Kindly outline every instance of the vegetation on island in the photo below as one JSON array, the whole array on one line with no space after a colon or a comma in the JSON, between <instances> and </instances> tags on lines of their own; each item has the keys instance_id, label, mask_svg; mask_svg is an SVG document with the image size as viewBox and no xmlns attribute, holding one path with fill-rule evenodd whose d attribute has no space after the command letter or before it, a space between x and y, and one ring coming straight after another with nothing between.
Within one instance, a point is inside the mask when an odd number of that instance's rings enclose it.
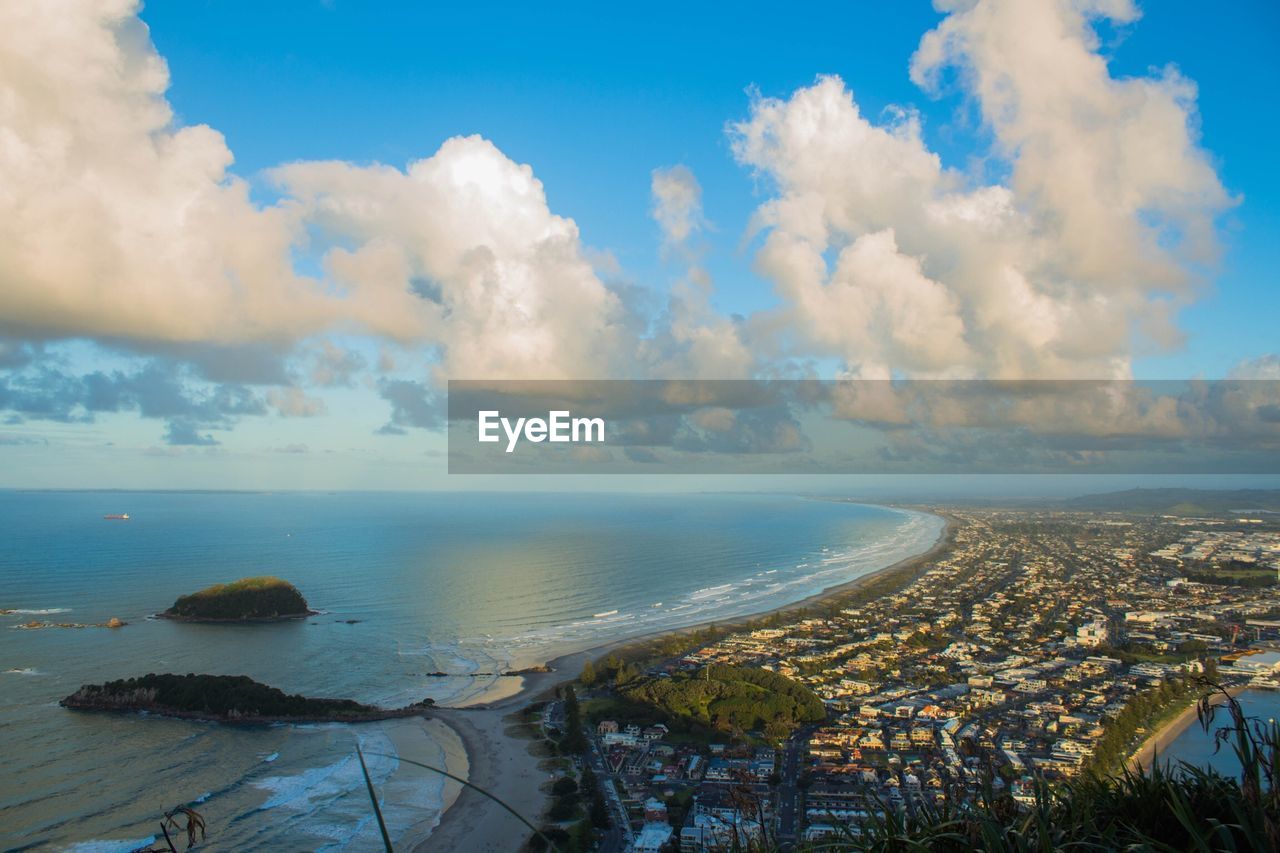
<instances>
[{"instance_id":1,"label":"vegetation on island","mask_svg":"<svg viewBox=\"0 0 1280 853\"><path fill-rule=\"evenodd\" d=\"M265 576L246 578L224 584L217 584L191 594L180 596L170 608L162 613L164 617L182 620L205 621L269 620L306 617L313 614L301 593L291 584L279 578Z\"/></svg>"},{"instance_id":2,"label":"vegetation on island","mask_svg":"<svg viewBox=\"0 0 1280 853\"><path fill-rule=\"evenodd\" d=\"M382 719L419 713L431 704L430 699L404 709L389 710L346 699L315 698L286 693L245 676L206 675L148 674L144 676L84 686L60 702L63 707L79 710L145 711L163 715L227 721L357 721Z\"/></svg>"},{"instance_id":3,"label":"vegetation on island","mask_svg":"<svg viewBox=\"0 0 1280 853\"><path fill-rule=\"evenodd\" d=\"M806 687L786 677L767 670L741 667L712 666L693 673L679 673L666 677L640 676L620 686L621 695L631 701L650 705L673 717L692 720L725 732L761 731L770 739L783 739L801 724L819 722L826 718L826 709L821 700Z\"/></svg>"}]
</instances>

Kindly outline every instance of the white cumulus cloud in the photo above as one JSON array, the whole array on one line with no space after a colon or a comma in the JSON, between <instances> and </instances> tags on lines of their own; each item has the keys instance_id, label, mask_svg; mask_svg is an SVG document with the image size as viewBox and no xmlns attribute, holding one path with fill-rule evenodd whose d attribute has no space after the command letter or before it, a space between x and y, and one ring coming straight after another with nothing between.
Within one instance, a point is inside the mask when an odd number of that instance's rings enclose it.
<instances>
[{"instance_id":1,"label":"white cumulus cloud","mask_svg":"<svg viewBox=\"0 0 1280 853\"><path fill-rule=\"evenodd\" d=\"M382 165L359 166L343 162L298 163L277 168L272 175L305 217L339 242L326 253L324 262L332 280L359 293L413 294L425 337L440 348L442 375L464 378L557 378L605 374L612 368L625 374L624 306L597 276L582 247L575 222L550 212L542 185L529 166L513 162L486 139L472 136L448 139L433 156L412 163L404 170Z\"/></svg>"},{"instance_id":2,"label":"white cumulus cloud","mask_svg":"<svg viewBox=\"0 0 1280 853\"><path fill-rule=\"evenodd\" d=\"M35 337L89 337L175 342L233 342L292 339L334 326L348 326L403 338L416 333L415 313L405 298L384 299L382 293L334 293L292 268L291 251L301 232L296 213L289 205L262 207L251 201L247 184L228 172L233 158L221 134L205 125L179 126L164 95L169 81L166 65L154 48L131 0L54 0L50 2L0 4L0 222L0 323L12 332Z\"/></svg>"},{"instance_id":3,"label":"white cumulus cloud","mask_svg":"<svg viewBox=\"0 0 1280 853\"><path fill-rule=\"evenodd\" d=\"M912 79L933 91L947 68L956 68L959 89L976 103L995 141L991 156L1007 164L1008 181L983 185L944 165L923 139L919 118L909 110L893 109L884 121L868 120L841 79L828 76L784 99L756 98L748 119L731 127L735 157L771 182L776 192L755 214L755 226L767 232L756 261L783 298L783 325L800 339L797 349L840 358L855 375L882 376L896 370L918 375L1011 377L1126 376L1137 338L1168 344L1178 339L1170 317L1195 294L1196 272L1216 258L1215 219L1232 204L1195 135L1195 87L1170 68L1139 78L1116 79L1098 52L1091 22L1100 17L1131 21L1136 13L1128 2L1084 3L1067 0L983 0L937 4L948 16L922 40L911 64Z\"/></svg>"},{"instance_id":4,"label":"white cumulus cloud","mask_svg":"<svg viewBox=\"0 0 1280 853\"><path fill-rule=\"evenodd\" d=\"M165 96L169 74L131 0L55 0L47 4L4 4L0 9L0 216L0 330L27 339L91 338L141 349L157 343L234 345L263 341L287 347L334 332L363 334L440 353L443 375L561 376L604 371L626 362L608 356L629 340L616 325L622 308L593 271L572 220L553 215L531 167L513 162L480 136L447 140L434 155L400 168L333 163L292 163L272 173L284 192L276 204L252 201L247 183L228 171L234 158L220 133L204 125L180 126ZM303 251L323 252L325 275L300 274L294 258ZM350 379L320 364L321 384ZM318 229L328 242L310 243Z\"/></svg>"},{"instance_id":5,"label":"white cumulus cloud","mask_svg":"<svg viewBox=\"0 0 1280 853\"><path fill-rule=\"evenodd\" d=\"M653 215L661 229L665 243L669 245L681 245L703 226L703 219L701 199L702 190L692 171L682 164L670 167L653 170L651 178L651 191L653 199Z\"/></svg>"}]
</instances>

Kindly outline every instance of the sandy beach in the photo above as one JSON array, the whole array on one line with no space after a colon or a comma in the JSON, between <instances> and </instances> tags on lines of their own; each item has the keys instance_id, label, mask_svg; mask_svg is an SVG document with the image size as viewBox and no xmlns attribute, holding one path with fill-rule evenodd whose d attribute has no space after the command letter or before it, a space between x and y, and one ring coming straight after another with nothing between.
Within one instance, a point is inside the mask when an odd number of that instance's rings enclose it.
<instances>
[{"instance_id":1,"label":"sandy beach","mask_svg":"<svg viewBox=\"0 0 1280 853\"><path fill-rule=\"evenodd\" d=\"M1192 700L1183 711L1169 721L1145 740L1135 753L1125 762L1131 767L1149 770L1153 765L1157 756L1165 752L1172 743L1190 726L1198 723L1197 707L1198 701ZM1247 686L1228 687L1228 693L1234 698L1245 690ZM1211 701L1213 705L1221 705L1225 700L1221 693L1214 695Z\"/></svg>"},{"instance_id":2,"label":"sandy beach","mask_svg":"<svg viewBox=\"0 0 1280 853\"><path fill-rule=\"evenodd\" d=\"M489 707L441 710L441 716L458 735L465 747L469 763L468 781L502 800L537 826L547 798L542 787L554 777L540 766L546 759L534 753L536 742L522 736L517 729L517 714L524 701L518 697L510 697ZM473 790L464 788L453 804L448 807L440 824L426 839L412 848L419 851L474 851L481 853L518 850L531 834L529 828L489 799Z\"/></svg>"},{"instance_id":3,"label":"sandy beach","mask_svg":"<svg viewBox=\"0 0 1280 853\"><path fill-rule=\"evenodd\" d=\"M731 628L777 614L792 614L861 588L889 572L920 566L937 557L949 544L956 522L945 514L928 510L944 519L944 526L930 549L795 602L752 614L635 636L562 654L546 663L547 671L526 673L517 678L502 679L493 689L464 707L437 709L435 716L453 728L464 745L470 769L467 780L498 796L538 826L549 799L540 787L553 777L539 766L542 759L531 752L535 744L518 733L514 716L525 705L551 695L557 686L574 679L587 661L661 637L677 636L713 625ZM519 851L530 833L527 827L478 792L464 789L445 813L426 841L413 848L418 851Z\"/></svg>"},{"instance_id":4,"label":"sandy beach","mask_svg":"<svg viewBox=\"0 0 1280 853\"><path fill-rule=\"evenodd\" d=\"M436 746L441 744L445 751L444 770L462 778L469 778L470 770L466 745L455 729L438 718L419 717L387 721L379 724L400 758L433 766L441 765ZM443 779L443 802L441 816L457 799L463 787L459 784L403 760L382 787L385 811L400 806L411 808L420 806L425 780ZM438 820L416 824L397 841L403 849L415 849L437 825Z\"/></svg>"}]
</instances>

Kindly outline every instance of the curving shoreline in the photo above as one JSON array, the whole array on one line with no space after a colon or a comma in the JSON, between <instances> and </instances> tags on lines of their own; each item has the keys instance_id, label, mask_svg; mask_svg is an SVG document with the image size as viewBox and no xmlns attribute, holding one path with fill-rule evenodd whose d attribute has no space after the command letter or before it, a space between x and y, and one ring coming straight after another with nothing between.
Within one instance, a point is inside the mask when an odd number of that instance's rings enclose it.
<instances>
[{"instance_id":1,"label":"curving shoreline","mask_svg":"<svg viewBox=\"0 0 1280 853\"><path fill-rule=\"evenodd\" d=\"M723 620L710 620L677 628L650 632L563 653L543 664L544 671L522 673L517 690L487 699L484 693L468 704L454 708L438 708L435 717L453 729L465 747L468 765L468 781L502 798L537 825L548 798L539 788L547 778L536 758L507 730L514 727L507 718L524 706L552 693L556 687L575 679L585 663L618 650L661 637L677 636L713 625L733 629L773 615L790 615L856 590L891 572L917 568L948 548L957 522L943 512L901 506L892 508L934 516L944 522L936 539L926 550L828 588L800 600ZM464 849L494 853L519 849L528 835L528 829L482 796L465 788L453 803L446 808L428 837L412 849L421 853L442 849ZM419 826L411 833L417 835L425 827Z\"/></svg>"},{"instance_id":2,"label":"curving shoreline","mask_svg":"<svg viewBox=\"0 0 1280 853\"><path fill-rule=\"evenodd\" d=\"M1192 725L1198 722L1197 708L1199 700L1195 698L1180 713L1171 719L1150 735L1124 763L1134 768L1150 771L1158 756L1165 752L1172 743ZM1227 687L1227 692L1233 699L1248 689L1247 685ZM1211 697L1210 704L1216 706L1223 704L1226 700L1219 692Z\"/></svg>"}]
</instances>

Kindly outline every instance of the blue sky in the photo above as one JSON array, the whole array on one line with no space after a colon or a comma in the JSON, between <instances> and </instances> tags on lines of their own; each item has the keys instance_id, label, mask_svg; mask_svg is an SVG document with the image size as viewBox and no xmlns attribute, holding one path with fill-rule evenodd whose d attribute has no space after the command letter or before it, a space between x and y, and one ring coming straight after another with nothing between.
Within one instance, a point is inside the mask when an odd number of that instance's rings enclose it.
<instances>
[{"instance_id":1,"label":"blue sky","mask_svg":"<svg viewBox=\"0 0 1280 853\"><path fill-rule=\"evenodd\" d=\"M623 294L649 336L662 325L667 294L701 275L710 283L704 322L754 356L749 374L785 361L827 375L870 357L866 348L828 341L785 346L725 328L734 316L789 329L795 318L769 319L785 305L777 277L759 269L768 232L751 227L765 205L786 194L783 163L753 161L735 148L730 123L754 121L753 97L789 101L823 75L836 75L871 125L891 125L896 107L918 112L920 145L973 186L1006 184L1013 168L975 91L954 68L944 68L940 91L926 92L910 78L910 62L924 35L948 17L925 2L812 4L798 10L773 4L665 4L601 11L598 4L443 6L410 3L184 2L150 2L139 13L150 32L122 40L122 51L162 56L168 67L172 128L205 124L222 134L234 163L228 173L247 180L255 209L295 203L320 210L301 227L322 237L289 250L296 274L325 279L327 251L357 247L375 225L325 220L324 203L336 185L305 164L340 160L356 170L382 164L399 169L435 154L449 138L479 134L513 164L528 164L545 191L546 210L577 225L579 251L609 291ZM440 436L389 402L385 383L400 380L437 388L441 369L463 373L473 361L447 361L467 346L452 331L411 333L408 344L384 317L373 332L331 325L270 331L254 342L212 330L149 333L128 317L108 329L50 308L24 314L0 302L0 327L10 350L38 346L42 355L10 368L9 422L0 428L1 485L405 487L439 475ZM1169 65L1195 85L1191 142L1235 204L1208 210L1222 257L1215 265L1186 264L1195 297L1180 304L1176 325L1185 337L1159 353L1140 335L1125 344L1123 357L1138 377L1221 376L1277 350L1280 181L1271 156L1280 122L1270 105L1280 84L1274 46L1280 33L1280 8L1270 2L1232 2L1208 11L1202 3L1144 2L1137 21L1090 20L1112 79L1155 78ZM49 409L14 404L15 388L52 388L49 369L69 377L164 364L192 394L213 395L220 380L185 347L217 346L224 366L226 347L267 346L291 372L288 383L253 375L231 379L263 404L177 415L127 396L112 408ZM699 184L702 228L677 247L654 220L653 170L686 166ZM347 382L312 383L307 353L322 339L357 354L362 365ZM323 414L286 418L268 396L286 385ZM949 286L924 251L906 245L907 224L896 223L902 252L924 258L926 273ZM879 368L910 372L900 351L875 354ZM570 315L594 290L561 295L557 311ZM821 250L834 269L838 250L861 235L850 231ZM304 165L283 183L273 170L293 162ZM82 177L64 168L68 193ZM368 172L351 172L347 181L373 180ZM616 339L617 325L605 325L602 338ZM87 0L67 13L92 13ZM994 362L975 360L978 375ZM382 356L396 369L374 368ZM22 38L12 27L0 39Z\"/></svg>"},{"instance_id":2,"label":"blue sky","mask_svg":"<svg viewBox=\"0 0 1280 853\"><path fill-rule=\"evenodd\" d=\"M779 98L827 73L842 76L870 116L891 105L911 105L922 112L928 145L956 167L981 154L982 140L971 132L974 117L959 94L932 98L911 83L906 66L922 34L941 19L929 2L812 4L794 13L766 3L737 4L731 14L715 4L648 4L641 10L582 3L488 7L347 3L150 3L142 13L174 76L170 98L184 121L209 123L226 134L241 173L249 175L293 159L342 159L400 165L429 154L451 135L482 133L515 160L534 165L554 210L577 220L587 243L614 252L630 274L650 284L671 277L657 253L657 229L648 215L650 170L680 162L692 168L703 188L706 216L716 227L709 266L723 283L716 301L727 311L748 312L773 301L769 285L754 274L740 242L757 199L753 182L730 154L724 125L746 116L748 87ZM1225 257L1206 297L1183 316L1190 336L1185 350L1139 361L1142 376L1165 378L1223 375L1239 361L1275 349L1274 315L1280 314L1280 241L1280 179L1267 140L1280 139L1280 114L1266 106L1280 89L1280 64L1274 56L1280 8L1264 0L1225 4L1207 14L1203 4L1179 0L1143 3L1140 22L1104 31L1111 66L1117 76L1138 75L1172 62L1197 85L1202 143L1215 159L1225 186L1243 200L1224 222Z\"/></svg>"}]
</instances>

